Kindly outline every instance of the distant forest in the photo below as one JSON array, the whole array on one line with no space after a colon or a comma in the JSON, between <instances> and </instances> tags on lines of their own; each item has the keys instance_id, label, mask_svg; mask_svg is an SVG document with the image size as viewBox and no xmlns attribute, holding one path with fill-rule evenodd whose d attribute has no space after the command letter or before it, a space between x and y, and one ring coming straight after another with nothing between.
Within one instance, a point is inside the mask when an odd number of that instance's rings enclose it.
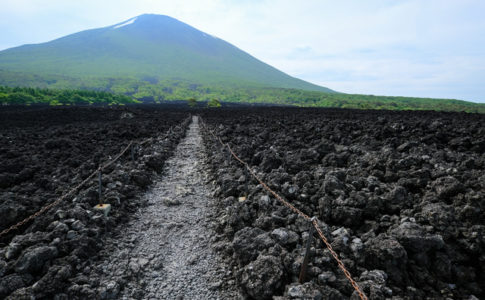
<instances>
[{"instance_id":1,"label":"distant forest","mask_svg":"<svg viewBox=\"0 0 485 300\"><path fill-rule=\"evenodd\" d=\"M0 103L7 104L24 104L43 103L53 105L93 104L122 104L148 102L157 103L164 101L183 100L193 99L207 102L216 98L222 102L275 104L300 106L305 107L325 107L365 109L458 111L478 113L485 113L485 104L474 103L460 100L404 97L396 97L322 92L269 87L234 82L229 85L218 84L204 85L178 79L167 79L161 80L154 77L147 77L142 79L132 78L74 78L44 75L42 76L11 72L0 71L0 99ZM32 88L21 88L13 86L31 86Z\"/></svg>"},{"instance_id":2,"label":"distant forest","mask_svg":"<svg viewBox=\"0 0 485 300\"><path fill-rule=\"evenodd\" d=\"M28 105L35 104L64 105L82 105L103 104L107 105L120 104L139 103L131 97L124 95L101 91L79 90L72 90L68 89L64 90L47 89L24 87L12 87L0 86L0 104Z\"/></svg>"}]
</instances>

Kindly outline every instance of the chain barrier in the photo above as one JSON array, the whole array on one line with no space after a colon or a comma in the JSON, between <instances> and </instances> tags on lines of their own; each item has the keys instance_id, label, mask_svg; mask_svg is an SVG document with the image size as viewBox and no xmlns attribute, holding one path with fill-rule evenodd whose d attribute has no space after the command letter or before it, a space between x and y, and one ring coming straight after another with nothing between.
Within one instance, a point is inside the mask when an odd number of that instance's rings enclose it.
<instances>
[{"instance_id":1,"label":"chain barrier","mask_svg":"<svg viewBox=\"0 0 485 300\"><path fill-rule=\"evenodd\" d=\"M103 170L109 167L121 157L132 146L133 142L130 142L116 157L104 165L99 167L85 179L80 183L70 190L65 194L55 201L43 207L35 213L21 221L0 232L0 237L1 237L12 231L17 229L28 222L36 218L45 212L52 208L56 206L65 199L70 196L98 174L98 172ZM146 141L142 142L146 144Z\"/></svg>"},{"instance_id":2,"label":"chain barrier","mask_svg":"<svg viewBox=\"0 0 485 300\"><path fill-rule=\"evenodd\" d=\"M25 224L32 220L36 218L47 211L56 206L83 186L94 177L101 171L107 168L122 157L131 147L132 145L137 144L141 146L153 140L153 138L149 138L137 143L132 141L113 159L104 165L100 166L84 180L59 198L55 201L43 207L35 213L31 215L19 222L7 228L0 232L0 238L12 231L16 230ZM186 122L192 117L190 116L182 122L182 124ZM178 125L177 127L181 129Z\"/></svg>"},{"instance_id":3,"label":"chain barrier","mask_svg":"<svg viewBox=\"0 0 485 300\"><path fill-rule=\"evenodd\" d=\"M211 129L210 131L200 117L203 128L213 136L223 147L227 147L233 157L246 168L247 168L250 173L258 182L262 187L270 193L285 206L298 215L308 221L312 223L320 238L324 243L327 248L337 263L339 268L342 270L344 274L351 284L354 289L362 300L369 300L365 294L361 289L357 283L352 277L350 273L346 268L336 252L328 241L320 227L316 218L312 218L285 200L278 194L269 187L266 183L262 181L250 167L248 163L239 158L234 152L228 143L224 143L220 137L215 134Z\"/></svg>"}]
</instances>

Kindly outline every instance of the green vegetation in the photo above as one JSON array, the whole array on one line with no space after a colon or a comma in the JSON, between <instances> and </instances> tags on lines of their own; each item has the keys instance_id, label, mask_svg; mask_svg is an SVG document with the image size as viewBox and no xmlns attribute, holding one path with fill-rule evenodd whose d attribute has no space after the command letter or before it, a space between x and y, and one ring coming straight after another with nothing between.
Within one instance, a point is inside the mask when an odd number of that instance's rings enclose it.
<instances>
[{"instance_id":1,"label":"green vegetation","mask_svg":"<svg viewBox=\"0 0 485 300\"><path fill-rule=\"evenodd\" d=\"M208 100L207 107L214 108L221 107L221 104L219 100L214 98L209 101Z\"/></svg>"},{"instance_id":2,"label":"green vegetation","mask_svg":"<svg viewBox=\"0 0 485 300\"><path fill-rule=\"evenodd\" d=\"M47 43L23 46L0 51L0 85L11 87L23 86L28 88L0 88L0 103L30 104L34 103L63 104L118 104L139 102L156 102L189 99L188 105L197 105L196 100L209 103L214 99L224 102L263 103L317 107L332 107L366 109L459 111L485 113L485 105L456 100L344 94L294 78L258 60L247 53L222 40L204 33L188 25L166 16L154 15L142 15L129 25L120 27L112 26L79 32Z\"/></svg>"},{"instance_id":3,"label":"green vegetation","mask_svg":"<svg viewBox=\"0 0 485 300\"><path fill-rule=\"evenodd\" d=\"M187 100L188 105L193 108L197 106L197 102L195 98L191 98Z\"/></svg>"},{"instance_id":4,"label":"green vegetation","mask_svg":"<svg viewBox=\"0 0 485 300\"><path fill-rule=\"evenodd\" d=\"M9 72L0 70L0 85L13 86L24 86L45 88L61 90L77 89L86 94L85 88L100 92L108 92L116 94L122 94L142 102L155 102L179 100L195 100L203 102L208 102L213 99L217 99L222 102L259 103L267 103L283 105L293 105L305 107L327 107L367 109L459 111L485 113L485 104L480 104L458 100L444 99L419 98L345 94L341 93L328 93L295 89L237 86L199 84L184 80L160 80L156 83L130 78L97 78L93 77L71 78L64 76L41 76L16 72ZM92 95L88 97L94 103Z\"/></svg>"},{"instance_id":5,"label":"green vegetation","mask_svg":"<svg viewBox=\"0 0 485 300\"><path fill-rule=\"evenodd\" d=\"M108 105L138 103L139 102L125 95L117 95L107 92L83 90L59 90L35 88L23 87L25 88L0 86L0 104L4 105L8 104L23 105L39 104L60 105L82 105L101 104Z\"/></svg>"},{"instance_id":6,"label":"green vegetation","mask_svg":"<svg viewBox=\"0 0 485 300\"><path fill-rule=\"evenodd\" d=\"M160 80L184 80L208 86L222 86L229 87L238 86L292 88L329 92L333 92L330 89L312 84L290 76L276 69L221 39L212 36L168 16L154 15L141 15L130 25L118 28L111 26L79 32L46 43L22 46L0 51L0 69L16 72L35 74L43 78L50 78L52 74L82 79L91 78L129 78L157 85ZM97 83L89 82L88 88L97 88ZM110 85L102 83L103 87Z\"/></svg>"}]
</instances>

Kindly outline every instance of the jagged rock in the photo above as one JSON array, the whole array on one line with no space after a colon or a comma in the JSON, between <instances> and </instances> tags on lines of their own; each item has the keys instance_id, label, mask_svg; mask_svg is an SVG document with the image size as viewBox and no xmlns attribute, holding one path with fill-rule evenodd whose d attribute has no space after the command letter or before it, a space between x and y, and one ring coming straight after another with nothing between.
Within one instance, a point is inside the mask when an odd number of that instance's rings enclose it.
<instances>
[{"instance_id":1,"label":"jagged rock","mask_svg":"<svg viewBox=\"0 0 485 300\"><path fill-rule=\"evenodd\" d=\"M384 270L390 278L396 281L400 281L408 279L404 271L408 258L407 253L403 246L395 239L391 237L383 235L377 237L366 241L364 245L364 254L366 266L370 268L380 268Z\"/></svg>"},{"instance_id":2,"label":"jagged rock","mask_svg":"<svg viewBox=\"0 0 485 300\"><path fill-rule=\"evenodd\" d=\"M463 191L465 189L464 188L463 184L454 177L450 176L446 176L448 177L443 177L439 178L431 184L432 188L436 191L438 197L445 200L450 198Z\"/></svg>"},{"instance_id":3,"label":"jagged rock","mask_svg":"<svg viewBox=\"0 0 485 300\"><path fill-rule=\"evenodd\" d=\"M52 246L42 246L40 247L30 248L26 249L18 259L15 264L15 271L19 273L33 273L38 271L42 268L44 264L57 256L58 252L57 248Z\"/></svg>"},{"instance_id":4,"label":"jagged rock","mask_svg":"<svg viewBox=\"0 0 485 300\"><path fill-rule=\"evenodd\" d=\"M273 230L271 234L271 237L279 243L284 246L285 245L293 245L297 243L299 239L299 236L295 232L288 230L285 228L278 228L274 230Z\"/></svg>"},{"instance_id":5,"label":"jagged rock","mask_svg":"<svg viewBox=\"0 0 485 300\"><path fill-rule=\"evenodd\" d=\"M132 172L131 177L134 183L140 187L143 188L145 188L150 185L152 181L151 181L150 177L146 174L141 172Z\"/></svg>"},{"instance_id":6,"label":"jagged rock","mask_svg":"<svg viewBox=\"0 0 485 300\"><path fill-rule=\"evenodd\" d=\"M79 220L77 220L71 224L71 228L76 231L79 231L85 228L86 226Z\"/></svg>"},{"instance_id":7,"label":"jagged rock","mask_svg":"<svg viewBox=\"0 0 485 300\"><path fill-rule=\"evenodd\" d=\"M78 238L79 236L79 235L76 231L72 230L69 230L66 235L66 237L68 240L72 240Z\"/></svg>"},{"instance_id":8,"label":"jagged rock","mask_svg":"<svg viewBox=\"0 0 485 300\"><path fill-rule=\"evenodd\" d=\"M7 269L7 263L2 259L0 259L0 278L6 273Z\"/></svg>"},{"instance_id":9,"label":"jagged rock","mask_svg":"<svg viewBox=\"0 0 485 300\"><path fill-rule=\"evenodd\" d=\"M113 281L109 281L109 282L102 283L98 290L99 297L102 299L117 299L120 290L120 286L117 282Z\"/></svg>"},{"instance_id":10,"label":"jagged rock","mask_svg":"<svg viewBox=\"0 0 485 300\"><path fill-rule=\"evenodd\" d=\"M150 184L153 164L146 165L144 155L161 153L156 159L165 160L173 151L184 131L172 133L169 138L159 140L155 143L146 143L136 149L136 162L129 161L129 152L103 171L103 183L109 189L103 189L104 199L117 206L108 219L95 214L90 210L98 201L97 185L89 183L77 191L73 197L67 197L54 208L22 226L17 230L3 238L4 247L0 249L0 298L15 299L96 299L95 287L99 282L96 276L90 278L83 274L84 266L95 261L103 241L100 237L106 232L116 232L118 224L125 224L129 215L141 204L140 189ZM120 108L72 107L68 109L60 108L33 110L26 108L27 114L20 113L18 109L12 110L13 114L7 116L4 110L0 111L1 132L0 139L7 141L0 146L0 227L5 228L34 213L44 205L51 203L87 178L98 166L111 160L131 139L161 136L172 125L187 117L185 113L163 112L157 109L146 110L137 108L137 115L150 116L132 121L117 122ZM69 280L74 273L79 280L79 285ZM8 181L9 189L1 190L4 179ZM130 112L134 108L124 108ZM164 122L158 121L161 116Z\"/></svg>"},{"instance_id":11,"label":"jagged rock","mask_svg":"<svg viewBox=\"0 0 485 300\"><path fill-rule=\"evenodd\" d=\"M33 279L33 277L29 274L11 274L1 278L0 279L0 297L3 298L10 294L14 291L22 288L32 283Z\"/></svg>"},{"instance_id":12,"label":"jagged rock","mask_svg":"<svg viewBox=\"0 0 485 300\"><path fill-rule=\"evenodd\" d=\"M279 259L273 256L265 256L261 255L256 260L251 262L243 269L240 280L243 290L251 297L255 299L270 299L277 290L281 288L282 284L281 280L283 275L282 265Z\"/></svg>"},{"instance_id":13,"label":"jagged rock","mask_svg":"<svg viewBox=\"0 0 485 300\"><path fill-rule=\"evenodd\" d=\"M330 175L326 175L325 177L324 184L323 186L326 193L333 195L337 193L337 191L343 190L345 187L345 186L337 177Z\"/></svg>"},{"instance_id":14,"label":"jagged rock","mask_svg":"<svg viewBox=\"0 0 485 300\"><path fill-rule=\"evenodd\" d=\"M263 171L265 172L269 172L274 169L277 169L281 164L282 166L283 161L279 154L274 151L269 151L263 155L263 157L262 161L260 165L261 166Z\"/></svg>"},{"instance_id":15,"label":"jagged rock","mask_svg":"<svg viewBox=\"0 0 485 300\"><path fill-rule=\"evenodd\" d=\"M385 285L387 281L388 277L386 273L384 271L380 270L372 270L370 271L365 271L360 275L359 280L363 281L366 280L371 280L377 284L381 285Z\"/></svg>"},{"instance_id":16,"label":"jagged rock","mask_svg":"<svg viewBox=\"0 0 485 300\"><path fill-rule=\"evenodd\" d=\"M162 202L167 206L177 206L181 204L180 200L176 199L177 198L172 198L164 197L163 199L162 197Z\"/></svg>"},{"instance_id":17,"label":"jagged rock","mask_svg":"<svg viewBox=\"0 0 485 300\"><path fill-rule=\"evenodd\" d=\"M407 190L404 187L400 186L396 186L389 194L389 195L386 202L387 209L392 212L394 212L400 209L408 207L412 202Z\"/></svg>"},{"instance_id":18,"label":"jagged rock","mask_svg":"<svg viewBox=\"0 0 485 300\"><path fill-rule=\"evenodd\" d=\"M361 239L359 238L354 238L351 243L350 245L350 249L351 249L353 254L355 258L359 259L361 257L364 246Z\"/></svg>"},{"instance_id":19,"label":"jagged rock","mask_svg":"<svg viewBox=\"0 0 485 300\"><path fill-rule=\"evenodd\" d=\"M15 242L11 242L7 247L5 253L5 258L8 259L12 259L16 257L21 252L22 248L21 244Z\"/></svg>"},{"instance_id":20,"label":"jagged rock","mask_svg":"<svg viewBox=\"0 0 485 300\"><path fill-rule=\"evenodd\" d=\"M8 226L19 220L19 216L20 216L24 213L25 209L24 205L14 204L12 200L8 200L0 205L0 216L2 216L0 219L0 226L3 228ZM11 185L6 183L9 179L2 179L2 174L0 174L0 189L2 184L4 185L4 188L8 188ZM6 176L10 179L11 177Z\"/></svg>"},{"instance_id":21,"label":"jagged rock","mask_svg":"<svg viewBox=\"0 0 485 300\"><path fill-rule=\"evenodd\" d=\"M337 279L334 273L330 271L326 271L318 275L318 282L322 284L332 283L336 281Z\"/></svg>"},{"instance_id":22,"label":"jagged rock","mask_svg":"<svg viewBox=\"0 0 485 300\"><path fill-rule=\"evenodd\" d=\"M68 280L72 273L72 269L70 265L61 266L57 265L50 267L46 274L38 281L32 286L32 291L39 297L46 297L49 295L55 294L58 289L63 286L67 286Z\"/></svg>"},{"instance_id":23,"label":"jagged rock","mask_svg":"<svg viewBox=\"0 0 485 300\"><path fill-rule=\"evenodd\" d=\"M275 241L272 239L268 233L258 228L245 227L236 233L232 244L233 249L240 264L244 265L255 259L259 254L262 250L267 249L274 245Z\"/></svg>"},{"instance_id":24,"label":"jagged rock","mask_svg":"<svg viewBox=\"0 0 485 300\"><path fill-rule=\"evenodd\" d=\"M163 168L165 159L164 155L160 154L154 154L156 155L151 155L145 163L147 166L157 172L161 172Z\"/></svg>"},{"instance_id":25,"label":"jagged rock","mask_svg":"<svg viewBox=\"0 0 485 300\"><path fill-rule=\"evenodd\" d=\"M409 222L404 222L391 232L403 246L409 251L417 253L423 253L432 250L438 250L444 247L445 244L441 235L436 235L426 234L425 230L417 223Z\"/></svg>"}]
</instances>

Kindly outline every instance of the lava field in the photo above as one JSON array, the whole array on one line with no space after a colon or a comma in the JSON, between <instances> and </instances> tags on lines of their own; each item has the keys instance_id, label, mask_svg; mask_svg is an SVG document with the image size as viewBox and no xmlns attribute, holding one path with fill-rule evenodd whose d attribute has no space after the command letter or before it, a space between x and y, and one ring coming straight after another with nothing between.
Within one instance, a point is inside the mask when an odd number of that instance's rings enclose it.
<instances>
[{"instance_id":1,"label":"lava field","mask_svg":"<svg viewBox=\"0 0 485 300\"><path fill-rule=\"evenodd\" d=\"M97 176L60 204L19 228L0 237L0 299L85 299L87 294L102 299L117 298L88 277L95 275L98 256L108 234L122 234L121 225L129 223L134 212L145 205L143 196L161 176L163 167L185 136L193 115L199 115L204 148L200 166L208 169L207 188L210 192L211 225L214 231L210 245L229 265L227 269L245 299L359 299L357 294L322 241L314 234L306 281L301 285L298 280L309 234L309 224L270 195L210 133L214 133L232 148L269 187L307 215L317 217L320 228L354 279L370 299L484 299L485 293L485 116L477 114L431 112L404 112L268 107L250 107L195 109L173 106L143 105L120 107L0 107L0 230L8 228L59 198L115 157L132 142L136 146L102 172L102 200L114 206L108 218L91 210L99 201ZM132 280L128 275L118 274L124 280ZM141 290L137 300L145 297Z\"/></svg>"},{"instance_id":2,"label":"lava field","mask_svg":"<svg viewBox=\"0 0 485 300\"><path fill-rule=\"evenodd\" d=\"M359 285L370 299L485 299L485 115L458 113L366 111L320 109L260 108L202 112L201 116L207 127L228 144L271 188L309 216L316 216L325 235ZM244 172L243 166L229 155L206 129L204 136L213 178L217 188L215 195L220 199L217 223L217 249L231 260L235 268L238 285L249 299L358 299L357 294L321 240L315 235L305 284L298 284L298 278L310 225L281 204ZM249 185L249 199L238 198L246 194L246 181Z\"/></svg>"},{"instance_id":3,"label":"lava field","mask_svg":"<svg viewBox=\"0 0 485 300\"><path fill-rule=\"evenodd\" d=\"M103 244L102 236L107 231L111 231L129 218L130 213L140 205L140 197L151 183L153 175L161 170L165 161L169 157L185 133L190 114L184 109L150 106L135 106L131 107L77 107L57 108L35 107L26 108L16 107L0 107L0 226L2 230L20 221L39 210L43 206L52 202L81 182L97 169L99 165L108 162L117 155L131 142L135 142L132 162L130 150L107 169L103 170L102 181L103 202L112 204L113 208L108 219L92 212L92 207L98 203L98 176L71 197L32 221L0 238L0 298L28 298L32 295L39 299L73 299L84 288L82 284L76 284L68 281L86 265L87 260L94 257ZM136 144L145 141L143 145Z\"/></svg>"}]
</instances>

